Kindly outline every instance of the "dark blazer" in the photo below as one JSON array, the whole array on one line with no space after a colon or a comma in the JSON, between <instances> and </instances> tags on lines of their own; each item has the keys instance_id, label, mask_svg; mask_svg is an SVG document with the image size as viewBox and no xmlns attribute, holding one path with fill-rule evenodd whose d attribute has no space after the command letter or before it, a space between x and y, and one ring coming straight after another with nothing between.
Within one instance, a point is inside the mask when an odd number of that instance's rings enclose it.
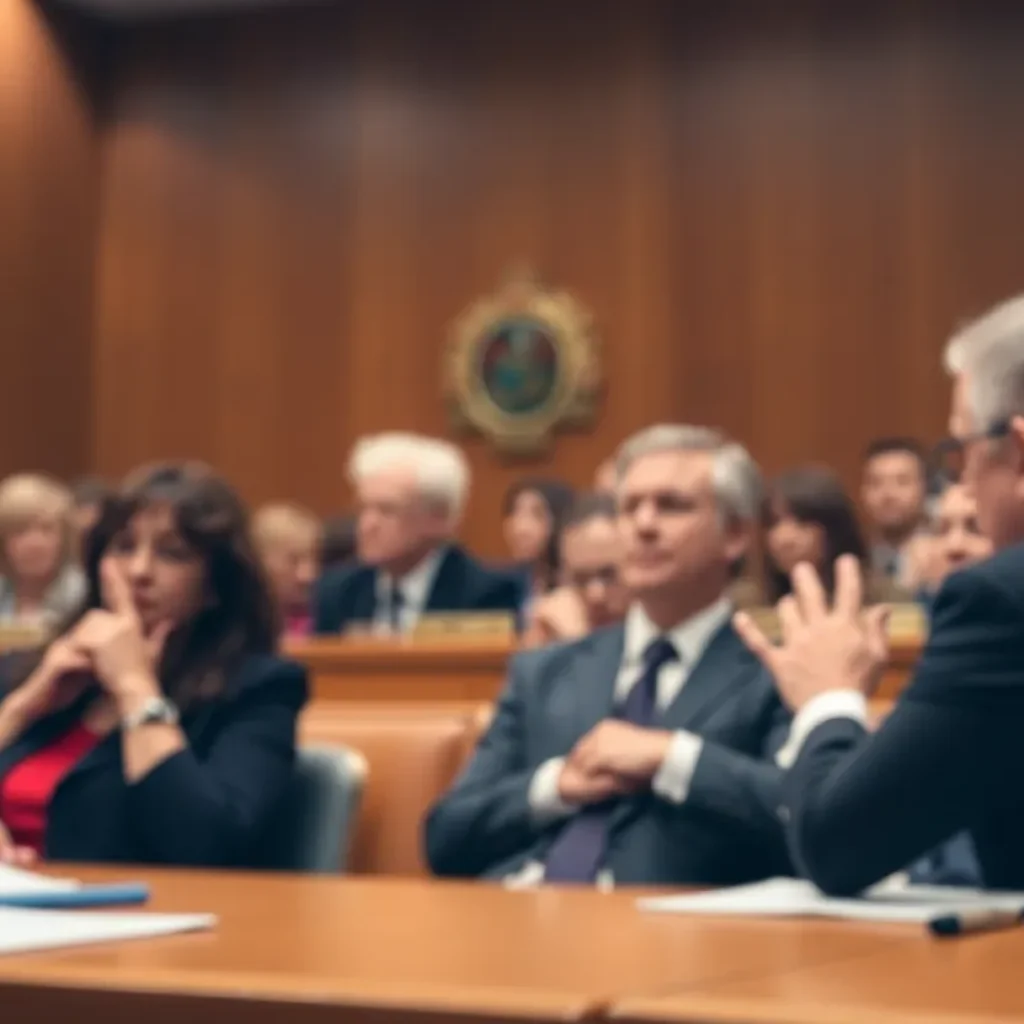
<instances>
[{"instance_id":1,"label":"dark blazer","mask_svg":"<svg viewBox=\"0 0 1024 1024\"><path fill-rule=\"evenodd\" d=\"M938 843L964 829L971 833L987 887L1024 889L1024 787L1021 772L1021 737L1024 726L1024 545L1008 549L949 578L935 601L930 637L912 682L876 734L869 734L855 720L838 718L823 722L808 735L786 779L784 789L790 847L800 869L828 893L854 893L904 867Z\"/></svg>"},{"instance_id":2,"label":"dark blazer","mask_svg":"<svg viewBox=\"0 0 1024 1024\"><path fill-rule=\"evenodd\" d=\"M663 713L656 727L692 731L705 739L686 802L678 806L649 792L622 800L615 813L608 861L617 884L731 884L789 872L783 831L777 813L781 798L781 773L769 759L787 738L789 721L770 678L727 625L716 634L675 700ZM531 812L527 793L535 770L550 758L567 755L577 741L612 713L615 683L623 653L624 627L615 626L578 641L519 654L512 660L509 678L490 727L462 776L431 810L425 825L426 859L438 875L504 878L534 860L542 861L564 821L541 827Z\"/></svg>"},{"instance_id":3,"label":"dark blazer","mask_svg":"<svg viewBox=\"0 0 1024 1024\"><path fill-rule=\"evenodd\" d=\"M502 573L486 569L459 546L449 546L443 555L425 608L425 612L502 611L518 614L522 599L522 584L512 573ZM372 622L376 611L377 569L360 565L332 570L324 574L318 582L314 597L315 633L328 634L341 632L351 622Z\"/></svg>"},{"instance_id":4,"label":"dark blazer","mask_svg":"<svg viewBox=\"0 0 1024 1024\"><path fill-rule=\"evenodd\" d=\"M307 698L306 672L301 665L269 656L250 658L230 681L225 696L184 717L182 724L189 747L170 757L133 785L124 781L120 731L114 732L84 758L60 781L49 808L45 846L46 859L98 862L126 862L200 866L245 866L258 860L256 848L291 777L295 753L297 717ZM20 761L56 740L80 718L90 694L71 707L41 720L0 752L0 780Z\"/></svg>"}]
</instances>

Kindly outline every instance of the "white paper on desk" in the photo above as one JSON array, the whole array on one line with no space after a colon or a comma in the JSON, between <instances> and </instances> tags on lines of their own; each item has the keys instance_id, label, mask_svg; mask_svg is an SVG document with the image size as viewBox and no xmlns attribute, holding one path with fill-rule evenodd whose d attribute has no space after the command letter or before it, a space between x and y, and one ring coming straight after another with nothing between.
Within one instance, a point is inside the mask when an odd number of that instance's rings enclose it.
<instances>
[{"instance_id":1,"label":"white paper on desk","mask_svg":"<svg viewBox=\"0 0 1024 1024\"><path fill-rule=\"evenodd\" d=\"M878 886L858 899L841 899L826 897L810 881L788 878L774 878L763 882L700 893L639 899L638 906L645 911L708 915L784 917L826 917L866 921L923 923L944 912L985 909L1024 911L1024 893L990 892L967 888L928 886L908 886L901 888Z\"/></svg>"},{"instance_id":2,"label":"white paper on desk","mask_svg":"<svg viewBox=\"0 0 1024 1024\"><path fill-rule=\"evenodd\" d=\"M53 878L5 865L0 863L0 897L4 896L73 891L82 887L80 882L72 879Z\"/></svg>"},{"instance_id":3,"label":"white paper on desk","mask_svg":"<svg viewBox=\"0 0 1024 1024\"><path fill-rule=\"evenodd\" d=\"M185 915L59 911L0 908L0 954L12 954L162 936L212 928L216 923L216 916L199 914Z\"/></svg>"}]
</instances>

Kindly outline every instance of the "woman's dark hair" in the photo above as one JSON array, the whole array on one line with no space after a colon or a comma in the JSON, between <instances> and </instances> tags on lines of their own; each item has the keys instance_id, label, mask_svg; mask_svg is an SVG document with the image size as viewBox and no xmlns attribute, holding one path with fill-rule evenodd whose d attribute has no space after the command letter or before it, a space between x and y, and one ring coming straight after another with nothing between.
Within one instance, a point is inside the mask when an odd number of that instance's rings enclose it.
<instances>
[{"instance_id":1,"label":"woman's dark hair","mask_svg":"<svg viewBox=\"0 0 1024 1024\"><path fill-rule=\"evenodd\" d=\"M91 506L92 505L101 506L115 495L115 490L106 480L97 476L85 476L73 481L70 487L75 507Z\"/></svg>"},{"instance_id":2,"label":"woman's dark hair","mask_svg":"<svg viewBox=\"0 0 1024 1024\"><path fill-rule=\"evenodd\" d=\"M81 607L64 625L59 634L66 633L89 611L103 606L99 568L113 541L139 511L156 506L168 506L184 541L203 559L206 573L206 601L198 615L169 638L157 673L164 691L184 713L199 703L223 696L229 676L248 656L273 653L277 646L279 627L275 602L251 541L247 508L232 487L214 471L200 463L179 463L147 467L130 475L122 488L106 501L101 519L89 536L83 560L88 591Z\"/></svg>"},{"instance_id":3,"label":"woman's dark hair","mask_svg":"<svg viewBox=\"0 0 1024 1024\"><path fill-rule=\"evenodd\" d=\"M523 478L509 487L503 499L503 517L507 518L513 511L518 498L525 493L536 493L546 505L552 520L552 529L539 568L545 575L547 589L557 584L560 561L560 537L567 517L575 501L575 492L571 486L560 481L542 478Z\"/></svg>"},{"instance_id":4,"label":"woman's dark hair","mask_svg":"<svg viewBox=\"0 0 1024 1024\"><path fill-rule=\"evenodd\" d=\"M820 525L824 535L824 563L819 569L824 586L830 594L834 584L834 562L840 555L852 554L864 565L866 548L854 505L836 473L824 467L809 466L794 469L779 476L769 485L763 505L762 524L766 531L783 515L791 515L800 522ZM777 568L766 550L765 559L766 566L765 577L769 600L772 604L791 591L791 582L787 574Z\"/></svg>"}]
</instances>

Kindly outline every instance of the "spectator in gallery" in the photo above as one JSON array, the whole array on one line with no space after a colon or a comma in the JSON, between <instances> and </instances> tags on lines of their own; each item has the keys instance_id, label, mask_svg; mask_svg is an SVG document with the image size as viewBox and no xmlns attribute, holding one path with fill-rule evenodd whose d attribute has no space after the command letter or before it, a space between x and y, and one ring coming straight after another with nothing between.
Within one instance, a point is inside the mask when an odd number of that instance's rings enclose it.
<instances>
[{"instance_id":1,"label":"spectator in gallery","mask_svg":"<svg viewBox=\"0 0 1024 1024\"><path fill-rule=\"evenodd\" d=\"M537 478L525 478L512 485L506 493L503 504L503 535L513 564L523 577L524 603L528 607L530 602L552 590L559 583L560 535L564 520L574 499L573 489L561 481Z\"/></svg>"},{"instance_id":2,"label":"spectator in gallery","mask_svg":"<svg viewBox=\"0 0 1024 1024\"><path fill-rule=\"evenodd\" d=\"M314 595L315 631L321 635L355 630L395 636L411 633L425 614L478 612L518 614L522 596L522 582L514 574L486 569L455 542L468 494L470 481L469 467L460 449L444 440L397 432L364 437L354 446L349 463L349 474L357 495L357 564L326 571L319 580Z\"/></svg>"},{"instance_id":3,"label":"spectator in gallery","mask_svg":"<svg viewBox=\"0 0 1024 1024\"><path fill-rule=\"evenodd\" d=\"M58 481L42 474L20 474L6 478L0 486L0 624L46 630L57 624L80 602L84 592L84 578L77 564L78 547L72 512L73 504L71 493Z\"/></svg>"},{"instance_id":4,"label":"spectator in gallery","mask_svg":"<svg viewBox=\"0 0 1024 1024\"><path fill-rule=\"evenodd\" d=\"M917 581L912 578L913 548L925 521L928 478L926 457L919 443L909 438L880 438L868 446L863 463L861 497L871 539L870 564L873 570L905 591L915 589Z\"/></svg>"},{"instance_id":5,"label":"spectator in gallery","mask_svg":"<svg viewBox=\"0 0 1024 1024\"><path fill-rule=\"evenodd\" d=\"M271 504L259 509L253 519L253 539L275 597L285 639L300 639L312 633L312 589L320 571L321 525L317 517L307 510L292 504Z\"/></svg>"},{"instance_id":6,"label":"spectator in gallery","mask_svg":"<svg viewBox=\"0 0 1024 1024\"><path fill-rule=\"evenodd\" d=\"M86 595L52 641L32 651L8 654L0 663L0 859L24 864L36 859L242 867L258 863L267 829L293 775L297 718L308 694L304 668L274 656L279 636L275 604L258 563L244 505L224 480L199 464L176 464L146 468L128 479L93 530L85 554Z\"/></svg>"},{"instance_id":7,"label":"spectator in gallery","mask_svg":"<svg viewBox=\"0 0 1024 1024\"><path fill-rule=\"evenodd\" d=\"M618 529L615 497L607 494L593 493L578 497L566 518L560 540L561 585L533 603L524 640L525 646L541 646L550 642L578 639L597 629L617 623L624 617L628 598L621 576L622 544Z\"/></svg>"},{"instance_id":8,"label":"spectator in gallery","mask_svg":"<svg viewBox=\"0 0 1024 1024\"><path fill-rule=\"evenodd\" d=\"M835 560L842 555L854 555L862 565L866 564L867 550L854 505L837 474L825 467L803 466L783 473L769 484L763 506L762 521L765 539L767 604L774 605L791 591L791 573L800 562L807 562L814 566L828 592L833 589ZM866 581L869 603L907 599L890 581L866 569Z\"/></svg>"}]
</instances>

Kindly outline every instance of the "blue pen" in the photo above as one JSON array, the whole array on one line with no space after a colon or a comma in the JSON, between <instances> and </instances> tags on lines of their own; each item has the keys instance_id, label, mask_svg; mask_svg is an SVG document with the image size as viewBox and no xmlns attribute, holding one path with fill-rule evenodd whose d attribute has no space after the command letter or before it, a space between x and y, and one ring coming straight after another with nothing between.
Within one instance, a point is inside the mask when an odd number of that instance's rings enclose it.
<instances>
[{"instance_id":1,"label":"blue pen","mask_svg":"<svg viewBox=\"0 0 1024 1024\"><path fill-rule=\"evenodd\" d=\"M149 899L150 889L144 882L90 885L68 890L14 894L0 894L0 906L36 909L83 909L144 904Z\"/></svg>"}]
</instances>

